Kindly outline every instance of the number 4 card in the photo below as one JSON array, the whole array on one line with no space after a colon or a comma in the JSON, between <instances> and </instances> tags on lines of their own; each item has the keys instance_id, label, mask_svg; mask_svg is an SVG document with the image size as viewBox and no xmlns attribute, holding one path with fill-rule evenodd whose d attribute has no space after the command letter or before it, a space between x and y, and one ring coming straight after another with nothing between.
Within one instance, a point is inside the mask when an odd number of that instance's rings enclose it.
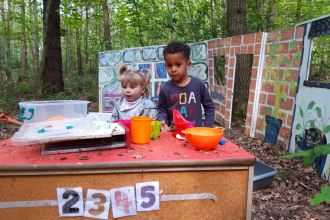
<instances>
[{"instance_id":1,"label":"number 4 card","mask_svg":"<svg viewBox=\"0 0 330 220\"><path fill-rule=\"evenodd\" d=\"M137 183L136 186L136 191L137 207L137 211L146 211L159 210L159 182L146 182L144 183Z\"/></svg>"},{"instance_id":2,"label":"number 4 card","mask_svg":"<svg viewBox=\"0 0 330 220\"><path fill-rule=\"evenodd\" d=\"M110 206L110 191L88 189L87 193L84 218L85 217L87 217L101 219L108 219L109 212Z\"/></svg>"},{"instance_id":3,"label":"number 4 card","mask_svg":"<svg viewBox=\"0 0 330 220\"><path fill-rule=\"evenodd\" d=\"M62 217L68 217L83 216L84 212L83 201L83 195L81 186L76 188L57 188L57 196L58 200L59 216Z\"/></svg>"},{"instance_id":4,"label":"number 4 card","mask_svg":"<svg viewBox=\"0 0 330 220\"><path fill-rule=\"evenodd\" d=\"M111 202L112 206L113 218L118 218L122 217L127 216L137 215L135 197L134 188L133 186L131 187L125 187L121 188L113 189L110 190Z\"/></svg>"}]
</instances>

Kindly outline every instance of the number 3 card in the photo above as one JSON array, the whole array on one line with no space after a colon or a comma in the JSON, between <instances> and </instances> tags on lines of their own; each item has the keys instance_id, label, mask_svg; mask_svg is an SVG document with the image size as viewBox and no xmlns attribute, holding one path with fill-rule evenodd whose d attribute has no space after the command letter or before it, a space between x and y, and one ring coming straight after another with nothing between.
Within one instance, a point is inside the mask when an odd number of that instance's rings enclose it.
<instances>
[{"instance_id":1,"label":"number 3 card","mask_svg":"<svg viewBox=\"0 0 330 220\"><path fill-rule=\"evenodd\" d=\"M137 211L146 211L159 210L159 182L146 182L144 183L137 183L136 186L136 191L137 207Z\"/></svg>"},{"instance_id":2,"label":"number 3 card","mask_svg":"<svg viewBox=\"0 0 330 220\"><path fill-rule=\"evenodd\" d=\"M101 219L108 219L109 212L110 206L110 191L88 189L87 193L84 218L85 217L87 217Z\"/></svg>"},{"instance_id":3,"label":"number 3 card","mask_svg":"<svg viewBox=\"0 0 330 220\"><path fill-rule=\"evenodd\" d=\"M58 200L59 216L62 217L68 217L83 216L84 212L83 201L83 195L81 186L76 188L57 188L57 196Z\"/></svg>"},{"instance_id":4,"label":"number 3 card","mask_svg":"<svg viewBox=\"0 0 330 220\"><path fill-rule=\"evenodd\" d=\"M110 190L111 201L113 216L113 218L118 218L128 216L137 215L135 197L134 188L133 186L131 187L125 187L121 188L113 189Z\"/></svg>"}]
</instances>

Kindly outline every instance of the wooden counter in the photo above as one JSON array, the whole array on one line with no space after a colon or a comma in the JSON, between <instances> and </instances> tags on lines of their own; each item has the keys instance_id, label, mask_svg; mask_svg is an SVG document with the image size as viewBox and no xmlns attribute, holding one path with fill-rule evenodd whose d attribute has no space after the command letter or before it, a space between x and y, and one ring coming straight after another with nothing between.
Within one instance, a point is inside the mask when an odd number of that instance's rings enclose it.
<instances>
[{"instance_id":1,"label":"wooden counter","mask_svg":"<svg viewBox=\"0 0 330 220\"><path fill-rule=\"evenodd\" d=\"M0 203L7 202L45 200L57 200L56 188L73 187L82 187L84 198L88 189L108 190L128 186L133 186L137 183L157 181L164 195L208 193L216 195L218 201L206 200L193 200L160 202L160 211L138 212L136 216L125 217L121 219L241 219L250 219L251 215L252 190L253 182L253 167L256 161L255 157L228 141L225 146L218 145L215 149L206 153L197 151L183 140L178 140L169 133L160 133L160 137L144 145L131 144L131 149L122 148L100 151L50 155L41 156L40 151L41 145L19 146L13 146L9 139L0 143L0 188L1 192ZM58 206L45 207L5 208L0 210L0 219L59 219ZM136 158L132 156L142 154L144 158ZM75 217L75 219L87 219L84 217ZM111 209L109 219L112 219Z\"/></svg>"}]
</instances>

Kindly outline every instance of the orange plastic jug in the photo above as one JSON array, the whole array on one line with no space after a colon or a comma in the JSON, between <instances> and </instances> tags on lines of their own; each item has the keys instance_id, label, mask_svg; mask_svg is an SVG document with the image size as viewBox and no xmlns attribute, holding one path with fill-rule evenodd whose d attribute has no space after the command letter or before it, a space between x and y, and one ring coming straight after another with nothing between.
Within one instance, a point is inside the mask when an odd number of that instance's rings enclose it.
<instances>
[{"instance_id":1,"label":"orange plastic jug","mask_svg":"<svg viewBox=\"0 0 330 220\"><path fill-rule=\"evenodd\" d=\"M158 121L149 117L137 116L133 117L131 117L131 142L137 144L146 144L150 142L150 136L155 133L156 129L156 126L154 126L154 128L152 132L151 131L151 122L154 121L155 121L156 124L157 122Z\"/></svg>"}]
</instances>

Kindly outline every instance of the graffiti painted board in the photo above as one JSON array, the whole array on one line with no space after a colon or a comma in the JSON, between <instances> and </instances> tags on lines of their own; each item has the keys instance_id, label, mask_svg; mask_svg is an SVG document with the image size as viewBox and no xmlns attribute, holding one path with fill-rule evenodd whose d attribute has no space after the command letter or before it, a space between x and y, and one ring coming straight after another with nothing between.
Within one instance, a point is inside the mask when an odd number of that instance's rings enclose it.
<instances>
[{"instance_id":1,"label":"graffiti painted board","mask_svg":"<svg viewBox=\"0 0 330 220\"><path fill-rule=\"evenodd\" d=\"M121 96L121 85L118 73L118 66L124 63L129 69L136 70L150 69L152 73L149 90L150 88L151 97L159 96L160 85L169 80L170 78L167 73L164 63L163 51L166 45L159 45L155 46L132 48L115 51L107 51L99 53L99 112L111 112L112 106L109 107L109 96L116 95L116 98ZM204 81L205 86L209 89L208 76L208 61L207 44L203 42L201 43L196 43L188 44L191 49L190 59L193 64L188 72L188 75L199 78Z\"/></svg>"}]
</instances>

